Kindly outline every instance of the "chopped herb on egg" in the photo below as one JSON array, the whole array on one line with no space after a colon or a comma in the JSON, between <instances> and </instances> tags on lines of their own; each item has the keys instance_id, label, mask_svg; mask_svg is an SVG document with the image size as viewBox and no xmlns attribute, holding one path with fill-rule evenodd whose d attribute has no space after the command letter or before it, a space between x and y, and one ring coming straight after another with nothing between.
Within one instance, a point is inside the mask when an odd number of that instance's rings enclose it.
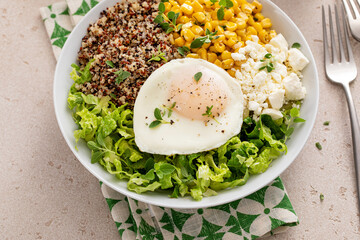
<instances>
[{"instance_id":1,"label":"chopped herb on egg","mask_svg":"<svg viewBox=\"0 0 360 240\"><path fill-rule=\"evenodd\" d=\"M116 79L115 83L116 81L116 84L119 84L129 77L131 75L130 72L122 70L121 68L119 71L113 73L117 75Z\"/></svg>"},{"instance_id":2,"label":"chopped herb on egg","mask_svg":"<svg viewBox=\"0 0 360 240\"><path fill-rule=\"evenodd\" d=\"M208 107L210 106L206 106L207 109L205 113L203 114L202 115L202 116L206 116L211 117L212 116L212 112L213 104L212 106Z\"/></svg>"},{"instance_id":3,"label":"chopped herb on egg","mask_svg":"<svg viewBox=\"0 0 360 240\"><path fill-rule=\"evenodd\" d=\"M201 79L202 75L202 72L197 72L194 76L195 81L197 82Z\"/></svg>"},{"instance_id":4,"label":"chopped herb on egg","mask_svg":"<svg viewBox=\"0 0 360 240\"><path fill-rule=\"evenodd\" d=\"M149 126L149 128L154 128L160 125L161 124L171 124L171 125L175 122L173 121L174 120L166 121L162 118L165 116L165 111L161 111L159 108L155 108L154 112L154 116L156 120L153 121ZM174 108L176 103L173 104L172 104L168 113L168 117L172 116L171 115L173 106ZM171 114L170 112L171 109ZM169 115L170 113L170 116Z\"/></svg>"}]
</instances>

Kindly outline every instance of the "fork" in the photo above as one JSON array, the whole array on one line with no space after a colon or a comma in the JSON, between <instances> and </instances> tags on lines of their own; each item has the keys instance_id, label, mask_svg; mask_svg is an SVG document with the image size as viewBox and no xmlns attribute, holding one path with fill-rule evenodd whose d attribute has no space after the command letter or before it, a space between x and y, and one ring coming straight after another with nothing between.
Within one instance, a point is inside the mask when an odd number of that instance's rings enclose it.
<instances>
[{"instance_id":1,"label":"fork","mask_svg":"<svg viewBox=\"0 0 360 240\"><path fill-rule=\"evenodd\" d=\"M353 37L358 41L360 41L360 14L354 0L347 0L342 0L343 3L347 14L349 26ZM360 0L356 0L356 1L360 6ZM354 15L353 15L351 10L353 10ZM350 2L350 4L349 6L348 1Z\"/></svg>"},{"instance_id":2,"label":"fork","mask_svg":"<svg viewBox=\"0 0 360 240\"><path fill-rule=\"evenodd\" d=\"M335 39L334 30L330 5L328 8L330 35L330 47L331 53L329 50L329 46L327 34L325 11L324 6L322 6L323 37L325 70L328 79L333 82L343 86L346 95L350 117L352 136L353 150L355 166L357 190L359 203L359 211L360 209L360 133L360 128L349 85L357 76L357 70L352 51L348 35L347 24L343 7L341 7L343 31L341 29L338 11L335 4L335 17L338 40L336 44ZM344 39L346 48L344 48L343 39ZM338 46L338 52L336 49Z\"/></svg>"}]
</instances>

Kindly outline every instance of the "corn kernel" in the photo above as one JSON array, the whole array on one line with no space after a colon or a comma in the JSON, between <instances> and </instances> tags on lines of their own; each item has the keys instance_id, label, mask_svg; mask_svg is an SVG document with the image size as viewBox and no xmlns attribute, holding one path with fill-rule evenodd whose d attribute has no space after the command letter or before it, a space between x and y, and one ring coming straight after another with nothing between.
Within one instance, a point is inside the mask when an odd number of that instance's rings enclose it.
<instances>
[{"instance_id":1,"label":"corn kernel","mask_svg":"<svg viewBox=\"0 0 360 240\"><path fill-rule=\"evenodd\" d=\"M268 18L264 18L261 22L262 27L265 28L271 28L272 26L271 20Z\"/></svg>"},{"instance_id":2,"label":"corn kernel","mask_svg":"<svg viewBox=\"0 0 360 240\"><path fill-rule=\"evenodd\" d=\"M226 50L222 52L221 56L222 60L231 59L231 52L230 52Z\"/></svg>"},{"instance_id":3,"label":"corn kernel","mask_svg":"<svg viewBox=\"0 0 360 240\"><path fill-rule=\"evenodd\" d=\"M174 40L176 46L180 47L184 46L185 42L185 40L181 37L179 37Z\"/></svg>"},{"instance_id":4,"label":"corn kernel","mask_svg":"<svg viewBox=\"0 0 360 240\"><path fill-rule=\"evenodd\" d=\"M260 13L256 13L254 16L254 20L258 21L262 21L265 17Z\"/></svg>"},{"instance_id":5,"label":"corn kernel","mask_svg":"<svg viewBox=\"0 0 360 240\"><path fill-rule=\"evenodd\" d=\"M181 36L183 36L187 42L191 42L195 37L195 34L189 29L183 29L181 32Z\"/></svg>"},{"instance_id":6,"label":"corn kernel","mask_svg":"<svg viewBox=\"0 0 360 240\"><path fill-rule=\"evenodd\" d=\"M254 0L252 3L252 4L254 7L253 12L256 13L260 13L262 9L262 7L263 7L261 3L256 0Z\"/></svg>"},{"instance_id":7,"label":"corn kernel","mask_svg":"<svg viewBox=\"0 0 360 240\"><path fill-rule=\"evenodd\" d=\"M232 77L235 77L235 73L236 73L234 70L230 69L231 70L227 70L228 74Z\"/></svg>"},{"instance_id":8,"label":"corn kernel","mask_svg":"<svg viewBox=\"0 0 360 240\"><path fill-rule=\"evenodd\" d=\"M213 43L220 42L224 41L225 39L225 35L221 34L220 34L216 36L217 38L212 40Z\"/></svg>"},{"instance_id":9,"label":"corn kernel","mask_svg":"<svg viewBox=\"0 0 360 240\"><path fill-rule=\"evenodd\" d=\"M179 4L181 5L185 3L187 1L185 0L178 0Z\"/></svg>"},{"instance_id":10,"label":"corn kernel","mask_svg":"<svg viewBox=\"0 0 360 240\"><path fill-rule=\"evenodd\" d=\"M204 4L204 0L199 0L197 1L201 4Z\"/></svg>"},{"instance_id":11,"label":"corn kernel","mask_svg":"<svg viewBox=\"0 0 360 240\"><path fill-rule=\"evenodd\" d=\"M237 17L245 21L246 22L247 22L249 17L248 16L248 15L243 12L239 12L241 13L238 13Z\"/></svg>"},{"instance_id":12,"label":"corn kernel","mask_svg":"<svg viewBox=\"0 0 360 240\"><path fill-rule=\"evenodd\" d=\"M212 8L213 3L209 0L204 0L204 3L207 8Z\"/></svg>"},{"instance_id":13,"label":"corn kernel","mask_svg":"<svg viewBox=\"0 0 360 240\"><path fill-rule=\"evenodd\" d=\"M242 4L241 5L241 10L246 14L250 15L255 7L256 6L249 4L251 3L244 3Z\"/></svg>"},{"instance_id":14,"label":"corn kernel","mask_svg":"<svg viewBox=\"0 0 360 240\"><path fill-rule=\"evenodd\" d=\"M260 40L264 43L268 43L269 41L269 35L267 31L265 30L261 30L258 35Z\"/></svg>"},{"instance_id":15,"label":"corn kernel","mask_svg":"<svg viewBox=\"0 0 360 240\"><path fill-rule=\"evenodd\" d=\"M207 50L203 48L200 48L197 53L200 57L202 59L207 60Z\"/></svg>"},{"instance_id":16,"label":"corn kernel","mask_svg":"<svg viewBox=\"0 0 360 240\"><path fill-rule=\"evenodd\" d=\"M197 12L192 15L192 16L195 20L196 21L200 22L201 23L205 22L205 14L202 12Z\"/></svg>"},{"instance_id":17,"label":"corn kernel","mask_svg":"<svg viewBox=\"0 0 360 240\"><path fill-rule=\"evenodd\" d=\"M180 8L183 13L187 15L191 15L192 14L194 10L192 6L188 4L185 3L181 5L181 8Z\"/></svg>"},{"instance_id":18,"label":"corn kernel","mask_svg":"<svg viewBox=\"0 0 360 240\"><path fill-rule=\"evenodd\" d=\"M257 32L255 28L251 26L250 25L247 29L247 35L257 35Z\"/></svg>"},{"instance_id":19,"label":"corn kernel","mask_svg":"<svg viewBox=\"0 0 360 240\"><path fill-rule=\"evenodd\" d=\"M209 23L212 25L213 29L214 29L219 26L219 21L215 20L214 20Z\"/></svg>"},{"instance_id":20,"label":"corn kernel","mask_svg":"<svg viewBox=\"0 0 360 240\"><path fill-rule=\"evenodd\" d=\"M214 64L222 68L222 62L218 59L217 58L214 62Z\"/></svg>"},{"instance_id":21,"label":"corn kernel","mask_svg":"<svg viewBox=\"0 0 360 240\"><path fill-rule=\"evenodd\" d=\"M236 24L237 28L235 29L238 30L245 29L247 25L246 22L242 19L237 19Z\"/></svg>"},{"instance_id":22,"label":"corn kernel","mask_svg":"<svg viewBox=\"0 0 360 240\"><path fill-rule=\"evenodd\" d=\"M214 63L217 58L217 57L216 53L208 52L207 55L207 60L212 63Z\"/></svg>"},{"instance_id":23,"label":"corn kernel","mask_svg":"<svg viewBox=\"0 0 360 240\"><path fill-rule=\"evenodd\" d=\"M275 30L270 30L269 35L270 40L271 39L275 37L277 34Z\"/></svg>"},{"instance_id":24,"label":"corn kernel","mask_svg":"<svg viewBox=\"0 0 360 240\"><path fill-rule=\"evenodd\" d=\"M225 49L225 45L224 44L220 42L215 42L217 43L214 43L215 50L220 53L222 53Z\"/></svg>"},{"instance_id":25,"label":"corn kernel","mask_svg":"<svg viewBox=\"0 0 360 240\"><path fill-rule=\"evenodd\" d=\"M173 0L169 0L169 3L173 6L178 6L180 5L176 2L178 1Z\"/></svg>"},{"instance_id":26,"label":"corn kernel","mask_svg":"<svg viewBox=\"0 0 360 240\"><path fill-rule=\"evenodd\" d=\"M172 11L176 13L180 13L180 7L178 6L174 6L171 8L171 12ZM179 15L179 17L180 17L180 16Z\"/></svg>"},{"instance_id":27,"label":"corn kernel","mask_svg":"<svg viewBox=\"0 0 360 240\"><path fill-rule=\"evenodd\" d=\"M207 28L211 33L213 30L211 23L207 22L206 22L204 26L204 27L205 32Z\"/></svg>"},{"instance_id":28,"label":"corn kernel","mask_svg":"<svg viewBox=\"0 0 360 240\"><path fill-rule=\"evenodd\" d=\"M247 0L236 0L238 3L240 5L244 3L247 3Z\"/></svg>"},{"instance_id":29,"label":"corn kernel","mask_svg":"<svg viewBox=\"0 0 360 240\"><path fill-rule=\"evenodd\" d=\"M256 22L253 24L253 26L258 33L262 30L263 30L263 28L261 24Z\"/></svg>"},{"instance_id":30,"label":"corn kernel","mask_svg":"<svg viewBox=\"0 0 360 240\"><path fill-rule=\"evenodd\" d=\"M164 2L165 10L165 12L169 12L172 6L169 2Z\"/></svg>"},{"instance_id":31,"label":"corn kernel","mask_svg":"<svg viewBox=\"0 0 360 240\"><path fill-rule=\"evenodd\" d=\"M185 46L190 49L191 49L190 46L191 46L191 42L185 42L184 46Z\"/></svg>"},{"instance_id":32,"label":"corn kernel","mask_svg":"<svg viewBox=\"0 0 360 240\"><path fill-rule=\"evenodd\" d=\"M248 35L245 37L245 41L252 41L253 40L252 35Z\"/></svg>"},{"instance_id":33,"label":"corn kernel","mask_svg":"<svg viewBox=\"0 0 360 240\"><path fill-rule=\"evenodd\" d=\"M231 48L232 47L238 42L238 40L235 36L235 38L229 38L226 42L225 44L229 47Z\"/></svg>"},{"instance_id":34,"label":"corn kernel","mask_svg":"<svg viewBox=\"0 0 360 240\"><path fill-rule=\"evenodd\" d=\"M193 25L191 28L191 31L196 35L202 35L204 32L203 28L197 25Z\"/></svg>"},{"instance_id":35,"label":"corn kernel","mask_svg":"<svg viewBox=\"0 0 360 240\"><path fill-rule=\"evenodd\" d=\"M178 22L184 24L189 22L190 20L190 18L186 16L182 16L178 18Z\"/></svg>"},{"instance_id":36,"label":"corn kernel","mask_svg":"<svg viewBox=\"0 0 360 240\"><path fill-rule=\"evenodd\" d=\"M204 43L202 47L202 48L207 49L210 47L211 43Z\"/></svg>"},{"instance_id":37,"label":"corn kernel","mask_svg":"<svg viewBox=\"0 0 360 240\"><path fill-rule=\"evenodd\" d=\"M242 29L240 30L236 30L236 34L241 37L244 38L246 35L246 29Z\"/></svg>"},{"instance_id":38,"label":"corn kernel","mask_svg":"<svg viewBox=\"0 0 360 240\"><path fill-rule=\"evenodd\" d=\"M197 59L201 57L197 54L195 53L189 53L189 55L188 53L186 57L191 58L197 58Z\"/></svg>"},{"instance_id":39,"label":"corn kernel","mask_svg":"<svg viewBox=\"0 0 360 240\"><path fill-rule=\"evenodd\" d=\"M237 24L232 22L227 22L225 26L226 26L226 30L229 31L233 32L234 31L237 29Z\"/></svg>"},{"instance_id":40,"label":"corn kernel","mask_svg":"<svg viewBox=\"0 0 360 240\"><path fill-rule=\"evenodd\" d=\"M220 26L218 26L214 29L217 30L218 35L219 34L223 34L224 33L224 29Z\"/></svg>"},{"instance_id":41,"label":"corn kernel","mask_svg":"<svg viewBox=\"0 0 360 240\"><path fill-rule=\"evenodd\" d=\"M230 10L225 10L224 13L224 19L227 20L231 19L234 15L234 13Z\"/></svg>"},{"instance_id":42,"label":"corn kernel","mask_svg":"<svg viewBox=\"0 0 360 240\"><path fill-rule=\"evenodd\" d=\"M194 10L194 12L202 12L204 9L202 5L196 0L192 2L192 6Z\"/></svg>"},{"instance_id":43,"label":"corn kernel","mask_svg":"<svg viewBox=\"0 0 360 240\"><path fill-rule=\"evenodd\" d=\"M175 32L172 33L172 34L174 38L175 39L179 37L180 37L179 33Z\"/></svg>"},{"instance_id":44,"label":"corn kernel","mask_svg":"<svg viewBox=\"0 0 360 240\"><path fill-rule=\"evenodd\" d=\"M237 37L237 34L235 32L225 31L224 34L227 39Z\"/></svg>"},{"instance_id":45,"label":"corn kernel","mask_svg":"<svg viewBox=\"0 0 360 240\"><path fill-rule=\"evenodd\" d=\"M208 51L210 52L214 52L215 54L216 51L215 46L210 46Z\"/></svg>"},{"instance_id":46,"label":"corn kernel","mask_svg":"<svg viewBox=\"0 0 360 240\"><path fill-rule=\"evenodd\" d=\"M241 10L240 10L238 2L236 1L237 0L233 1L233 7L232 7L234 11L234 14L238 14Z\"/></svg>"}]
</instances>

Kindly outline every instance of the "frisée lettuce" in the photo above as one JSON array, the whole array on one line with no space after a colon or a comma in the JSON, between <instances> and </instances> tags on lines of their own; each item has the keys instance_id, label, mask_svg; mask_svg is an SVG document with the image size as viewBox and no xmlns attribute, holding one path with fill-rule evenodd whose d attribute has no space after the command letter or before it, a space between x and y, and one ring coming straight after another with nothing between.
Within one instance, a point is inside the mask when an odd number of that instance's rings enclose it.
<instances>
[{"instance_id":1,"label":"fris\u00e9e lettuce","mask_svg":"<svg viewBox=\"0 0 360 240\"><path fill-rule=\"evenodd\" d=\"M182 196L190 195L194 200L200 200L205 196L215 195L220 190L245 184L250 175L259 174L267 170L271 162L288 149L284 143L294 130L293 123L305 121L299 117L299 109L293 108L283 112L284 117L275 121L268 115L261 115L257 121L249 117L244 120L243 126L240 134L231 138L222 146L213 150L194 154L165 156L141 152L135 144L133 126L133 112L124 105L117 107L110 101L110 97L99 98L92 95L86 95L71 88L68 98L68 107L73 110L73 117L79 129L74 132L76 142L83 138L92 153L91 162L101 164L106 171L120 179L125 179L129 190L139 193L161 189L170 190L170 197L176 198ZM86 80L86 72L82 72L79 77L85 79L73 79L80 82Z\"/></svg>"}]
</instances>

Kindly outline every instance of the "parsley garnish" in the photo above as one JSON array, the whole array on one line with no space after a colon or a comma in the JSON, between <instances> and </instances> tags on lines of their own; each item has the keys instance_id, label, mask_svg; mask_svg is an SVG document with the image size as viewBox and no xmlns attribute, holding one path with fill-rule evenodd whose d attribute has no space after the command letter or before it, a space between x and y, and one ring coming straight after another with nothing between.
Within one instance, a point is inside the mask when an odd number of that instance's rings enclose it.
<instances>
[{"instance_id":1,"label":"parsley garnish","mask_svg":"<svg viewBox=\"0 0 360 240\"><path fill-rule=\"evenodd\" d=\"M149 126L149 128L154 128L160 125L161 124L172 124L175 122L171 120L170 121L166 121L162 118L164 117L166 113L165 111L161 111L159 108L155 108L154 112L154 116L156 120L153 121ZM168 117L171 117L173 110L171 110L175 107L176 103L175 101L170 107L165 107L168 111Z\"/></svg>"},{"instance_id":2,"label":"parsley garnish","mask_svg":"<svg viewBox=\"0 0 360 240\"><path fill-rule=\"evenodd\" d=\"M290 110L290 114L285 116L288 122L289 123L284 126L286 126L285 129L281 130L283 131L285 135L284 142L291 136L294 131L294 127L291 127L292 123L293 123L305 122L306 121L298 116L300 116L300 112L299 109L294 107Z\"/></svg>"},{"instance_id":3,"label":"parsley garnish","mask_svg":"<svg viewBox=\"0 0 360 240\"><path fill-rule=\"evenodd\" d=\"M172 11L168 12L167 16L164 14L165 10L165 6L163 2L168 2L166 1L167 0L163 1L159 4L159 13L154 20L154 22L159 24L167 34L172 32L173 31L177 32L181 29L182 25L183 24L176 25L176 21L179 16L180 13L176 13Z\"/></svg>"},{"instance_id":4,"label":"parsley garnish","mask_svg":"<svg viewBox=\"0 0 360 240\"><path fill-rule=\"evenodd\" d=\"M190 48L198 48L202 46L203 44L207 43L211 43L211 40L219 38L219 36L214 36L216 35L218 31L216 31L212 33L207 29L206 30L206 34L205 36L196 38L192 43L191 42Z\"/></svg>"},{"instance_id":5,"label":"parsley garnish","mask_svg":"<svg viewBox=\"0 0 360 240\"><path fill-rule=\"evenodd\" d=\"M203 116L212 117L212 111L211 111L213 107L213 105L209 107L207 105L206 107L207 109L205 113L201 115Z\"/></svg>"},{"instance_id":6,"label":"parsley garnish","mask_svg":"<svg viewBox=\"0 0 360 240\"><path fill-rule=\"evenodd\" d=\"M220 8L217 12L217 16L218 20L223 20L224 18L225 13L224 12L224 8L228 8L227 9L232 7L233 6L233 2L230 0L220 0L219 2Z\"/></svg>"},{"instance_id":7,"label":"parsley garnish","mask_svg":"<svg viewBox=\"0 0 360 240\"><path fill-rule=\"evenodd\" d=\"M165 105L165 107L168 111L168 115L167 115L169 119L171 117L173 110L173 109L176 105L176 102L174 102L170 107L166 107Z\"/></svg>"},{"instance_id":8,"label":"parsley garnish","mask_svg":"<svg viewBox=\"0 0 360 240\"><path fill-rule=\"evenodd\" d=\"M195 81L197 82L201 79L202 75L202 72L197 72L194 76Z\"/></svg>"},{"instance_id":9,"label":"parsley garnish","mask_svg":"<svg viewBox=\"0 0 360 240\"><path fill-rule=\"evenodd\" d=\"M160 52L156 55L152 55L152 58L149 59L148 62L152 61L156 61L158 62L162 60L165 60L163 61L167 62L167 59L163 56L165 56L165 53L160 50L160 46L158 51Z\"/></svg>"},{"instance_id":10,"label":"parsley garnish","mask_svg":"<svg viewBox=\"0 0 360 240\"><path fill-rule=\"evenodd\" d=\"M106 60L106 64L112 68L116 67L115 66L113 62L108 60L107 62Z\"/></svg>"},{"instance_id":11,"label":"parsley garnish","mask_svg":"<svg viewBox=\"0 0 360 240\"><path fill-rule=\"evenodd\" d=\"M319 149L317 150L322 150L322 145L318 142L316 142L315 146Z\"/></svg>"},{"instance_id":12,"label":"parsley garnish","mask_svg":"<svg viewBox=\"0 0 360 240\"><path fill-rule=\"evenodd\" d=\"M268 53L263 57L265 58L259 61L264 63L266 64L258 69L261 70L266 69L269 73L273 70L275 69L273 63L271 62L272 54Z\"/></svg>"},{"instance_id":13,"label":"parsley garnish","mask_svg":"<svg viewBox=\"0 0 360 240\"><path fill-rule=\"evenodd\" d=\"M177 49L180 55L181 54L183 56L185 56L186 53L190 51L190 49L188 47L184 46L182 47L178 47Z\"/></svg>"},{"instance_id":14,"label":"parsley garnish","mask_svg":"<svg viewBox=\"0 0 360 240\"><path fill-rule=\"evenodd\" d=\"M116 84L119 84L129 77L131 75L130 72L125 71L121 69L118 71L113 73L117 75L116 80Z\"/></svg>"},{"instance_id":15,"label":"parsley garnish","mask_svg":"<svg viewBox=\"0 0 360 240\"><path fill-rule=\"evenodd\" d=\"M298 43L296 42L292 44L291 48L295 48L300 49L301 47L302 46Z\"/></svg>"}]
</instances>

